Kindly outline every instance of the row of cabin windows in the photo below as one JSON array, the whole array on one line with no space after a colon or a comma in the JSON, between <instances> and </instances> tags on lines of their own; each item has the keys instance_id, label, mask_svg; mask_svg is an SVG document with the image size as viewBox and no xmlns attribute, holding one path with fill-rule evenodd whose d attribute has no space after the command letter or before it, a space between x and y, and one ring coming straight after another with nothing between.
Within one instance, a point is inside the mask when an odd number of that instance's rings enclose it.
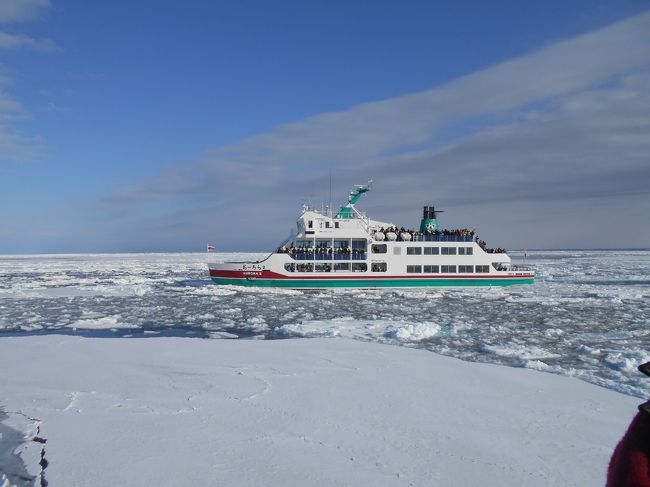
<instances>
[{"instance_id":1,"label":"row of cabin windows","mask_svg":"<svg viewBox=\"0 0 650 487\"><path fill-rule=\"evenodd\" d=\"M287 263L284 266L286 271L291 272L367 272L367 263L336 263L303 263L305 264Z\"/></svg>"},{"instance_id":2,"label":"row of cabin windows","mask_svg":"<svg viewBox=\"0 0 650 487\"><path fill-rule=\"evenodd\" d=\"M440 265L442 266L434 265L426 265L422 266L418 265L407 265L407 273L444 273L442 274L451 273L489 273L489 266L485 265L479 265L475 266L467 265Z\"/></svg>"},{"instance_id":3,"label":"row of cabin windows","mask_svg":"<svg viewBox=\"0 0 650 487\"><path fill-rule=\"evenodd\" d=\"M473 247L435 247L407 246L406 251L407 255L473 255ZM371 248L372 253L387 253L387 244L374 244ZM395 254L399 254L400 247L395 247Z\"/></svg>"},{"instance_id":4,"label":"row of cabin windows","mask_svg":"<svg viewBox=\"0 0 650 487\"><path fill-rule=\"evenodd\" d=\"M309 249L314 248L322 248L326 249L330 248L339 249L351 248L365 251L367 243L365 239L314 239L308 239L304 240L296 240L295 245L296 248L304 248Z\"/></svg>"},{"instance_id":5,"label":"row of cabin windows","mask_svg":"<svg viewBox=\"0 0 650 487\"><path fill-rule=\"evenodd\" d=\"M285 269L289 272L367 272L367 263L346 263L307 263L303 264L289 263L285 264ZM407 273L488 273L489 269L489 265L478 265L474 266L468 265L440 265L407 265ZM387 272L387 263L371 263L371 272Z\"/></svg>"},{"instance_id":6,"label":"row of cabin windows","mask_svg":"<svg viewBox=\"0 0 650 487\"><path fill-rule=\"evenodd\" d=\"M473 255L473 247L407 247L407 255Z\"/></svg>"}]
</instances>

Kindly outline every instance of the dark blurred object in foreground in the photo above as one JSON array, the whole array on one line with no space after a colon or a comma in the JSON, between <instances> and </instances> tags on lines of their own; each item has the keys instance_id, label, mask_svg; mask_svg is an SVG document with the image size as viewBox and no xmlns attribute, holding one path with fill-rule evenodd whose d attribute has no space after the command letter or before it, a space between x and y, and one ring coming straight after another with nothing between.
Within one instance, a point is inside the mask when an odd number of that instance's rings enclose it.
<instances>
[{"instance_id":1,"label":"dark blurred object in foreground","mask_svg":"<svg viewBox=\"0 0 650 487\"><path fill-rule=\"evenodd\" d=\"M632 421L626 433L617 446L610 461L607 480L607 487L650 487L650 401L639 406L639 411ZM638 367L640 371L650 377L650 361Z\"/></svg>"}]
</instances>

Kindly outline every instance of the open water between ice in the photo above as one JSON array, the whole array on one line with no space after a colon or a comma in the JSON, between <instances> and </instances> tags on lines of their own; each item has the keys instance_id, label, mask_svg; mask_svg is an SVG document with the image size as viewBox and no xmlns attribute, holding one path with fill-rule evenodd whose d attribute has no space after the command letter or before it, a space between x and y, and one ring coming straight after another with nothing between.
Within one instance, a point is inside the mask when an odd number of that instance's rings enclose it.
<instances>
[{"instance_id":1,"label":"open water between ice","mask_svg":"<svg viewBox=\"0 0 650 487\"><path fill-rule=\"evenodd\" d=\"M0 256L0 337L23 334L57 333L126 337L185 336L270 339L291 337L338 336L423 348L462 359L530 368L572 376L638 397L650 396L650 380L638 373L635 367L650 359L650 251L530 251L527 263L536 267L538 276L534 285L499 288L301 291L214 286L208 278L206 262L210 259L239 259L262 258L266 254L111 254ZM522 261L522 255L512 252L513 261Z\"/></svg>"}]
</instances>

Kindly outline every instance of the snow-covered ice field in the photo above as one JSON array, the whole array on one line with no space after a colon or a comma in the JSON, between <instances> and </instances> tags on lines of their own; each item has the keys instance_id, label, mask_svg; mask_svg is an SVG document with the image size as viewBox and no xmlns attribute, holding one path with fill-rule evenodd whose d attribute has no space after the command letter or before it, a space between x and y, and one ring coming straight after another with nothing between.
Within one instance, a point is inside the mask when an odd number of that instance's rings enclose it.
<instances>
[{"instance_id":1,"label":"snow-covered ice field","mask_svg":"<svg viewBox=\"0 0 650 487\"><path fill-rule=\"evenodd\" d=\"M635 368L650 357L650 251L540 251L531 253L528 262L536 267L539 277L534 285L492 289L365 290L297 291L212 286L207 277L207 258L251 258L252 254L128 254L0 256L0 471L11 473L12 483L44 474L50 486L65 485L421 485L603 485L608 457L642 399L650 395L650 383Z\"/></svg>"},{"instance_id":2,"label":"snow-covered ice field","mask_svg":"<svg viewBox=\"0 0 650 487\"><path fill-rule=\"evenodd\" d=\"M49 486L179 485L300 486L392 486L429 485L536 486L603 485L609 456L640 401L575 379L525 369L466 362L421 350L343 339L237 341L170 338L127 340L48 335L37 337L8 337L0 340L0 363L3 373L3 407L28 439L37 434L47 443L27 441L18 447L29 475L45 477ZM48 466L41 470L41 450Z\"/></svg>"}]
</instances>

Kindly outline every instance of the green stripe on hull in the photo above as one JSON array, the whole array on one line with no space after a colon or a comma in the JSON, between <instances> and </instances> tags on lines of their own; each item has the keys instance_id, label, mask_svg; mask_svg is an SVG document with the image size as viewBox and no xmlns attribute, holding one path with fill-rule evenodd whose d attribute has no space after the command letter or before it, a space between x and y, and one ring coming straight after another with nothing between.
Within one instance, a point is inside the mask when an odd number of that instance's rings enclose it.
<instances>
[{"instance_id":1,"label":"green stripe on hull","mask_svg":"<svg viewBox=\"0 0 650 487\"><path fill-rule=\"evenodd\" d=\"M356 279L299 280L295 279L256 279L252 280L244 279L216 278L211 278L215 283L225 285L238 285L250 287L273 287L297 289L340 288L374 288L397 287L454 287L459 286L463 287L478 286L503 286L523 284L533 284L534 278L514 278L502 279L498 278L466 279Z\"/></svg>"}]
</instances>

